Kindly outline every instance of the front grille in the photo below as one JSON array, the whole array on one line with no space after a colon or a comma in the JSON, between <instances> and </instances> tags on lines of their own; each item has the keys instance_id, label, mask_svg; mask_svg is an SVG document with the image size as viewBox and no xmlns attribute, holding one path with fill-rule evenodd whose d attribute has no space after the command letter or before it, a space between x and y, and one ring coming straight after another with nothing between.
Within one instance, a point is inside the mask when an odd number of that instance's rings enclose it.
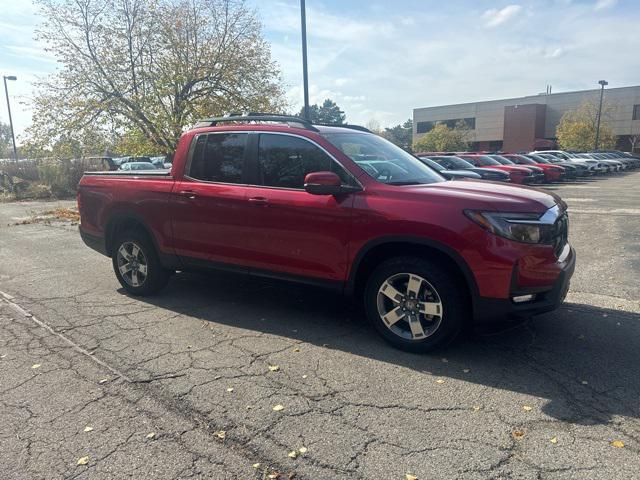
<instances>
[{"instance_id":1,"label":"front grille","mask_svg":"<svg viewBox=\"0 0 640 480\"><path fill-rule=\"evenodd\" d=\"M560 255L564 247L568 241L568 226L569 221L568 216L565 211L556 221L554 225L555 229L554 240L553 238L554 251L557 257Z\"/></svg>"}]
</instances>

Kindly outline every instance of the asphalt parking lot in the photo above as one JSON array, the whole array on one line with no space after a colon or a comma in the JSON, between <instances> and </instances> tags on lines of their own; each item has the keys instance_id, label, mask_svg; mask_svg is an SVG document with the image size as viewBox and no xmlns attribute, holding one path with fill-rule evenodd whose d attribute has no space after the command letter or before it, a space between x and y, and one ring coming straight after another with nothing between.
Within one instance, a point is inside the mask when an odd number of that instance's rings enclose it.
<instances>
[{"instance_id":1,"label":"asphalt parking lot","mask_svg":"<svg viewBox=\"0 0 640 480\"><path fill-rule=\"evenodd\" d=\"M467 335L447 349L428 356L405 353L385 345L350 303L325 291L221 275L177 274L160 296L142 299L128 297L117 282L108 259L85 247L71 221L30 222L31 215L54 207L44 202L0 204L0 429L0 470L5 478L190 478L405 479L408 473L420 479L578 479L640 478L640 171L548 187L563 197L570 207L570 238L579 260L566 303L556 312L545 314L520 327L497 332Z\"/></svg>"}]
</instances>

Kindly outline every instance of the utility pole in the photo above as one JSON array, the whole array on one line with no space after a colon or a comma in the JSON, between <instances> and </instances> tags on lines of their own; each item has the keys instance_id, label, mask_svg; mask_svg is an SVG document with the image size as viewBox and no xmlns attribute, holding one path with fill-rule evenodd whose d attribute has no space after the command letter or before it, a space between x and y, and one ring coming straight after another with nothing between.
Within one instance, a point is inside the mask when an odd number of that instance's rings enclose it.
<instances>
[{"instance_id":1,"label":"utility pole","mask_svg":"<svg viewBox=\"0 0 640 480\"><path fill-rule=\"evenodd\" d=\"M4 85L6 97L7 106L11 133L12 137L14 157L14 161L17 161L18 158L13 125L8 92L7 84L7 80L13 81L17 80L17 76L3 76Z\"/></svg>"},{"instance_id":2,"label":"utility pole","mask_svg":"<svg viewBox=\"0 0 640 480\"><path fill-rule=\"evenodd\" d=\"M306 15L305 0L300 0L301 16L302 51L303 71L303 80L304 102L304 118L309 120L309 103L308 80L307 57Z\"/></svg>"},{"instance_id":3,"label":"utility pole","mask_svg":"<svg viewBox=\"0 0 640 480\"><path fill-rule=\"evenodd\" d=\"M595 146L594 150L598 151L599 144L600 126L603 100L603 96L604 88L609 83L603 79L598 82L601 86L600 99L597 120L597 124L595 142Z\"/></svg>"}]
</instances>

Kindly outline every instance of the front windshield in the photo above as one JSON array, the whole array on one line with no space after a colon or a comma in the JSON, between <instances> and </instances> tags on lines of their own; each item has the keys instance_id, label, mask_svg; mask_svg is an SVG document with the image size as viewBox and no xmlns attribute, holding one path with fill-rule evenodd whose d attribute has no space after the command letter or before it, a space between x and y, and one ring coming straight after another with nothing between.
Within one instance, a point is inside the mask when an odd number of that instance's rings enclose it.
<instances>
[{"instance_id":1,"label":"front windshield","mask_svg":"<svg viewBox=\"0 0 640 480\"><path fill-rule=\"evenodd\" d=\"M504 165L512 165L515 163L510 160L506 158L499 155L491 155L490 159L491 158Z\"/></svg>"},{"instance_id":2,"label":"front windshield","mask_svg":"<svg viewBox=\"0 0 640 480\"><path fill-rule=\"evenodd\" d=\"M483 165L501 165L500 163L488 156L484 155L475 155L471 156L466 156L462 158L466 159L467 158L471 159L471 158L479 160L480 164Z\"/></svg>"},{"instance_id":3,"label":"front windshield","mask_svg":"<svg viewBox=\"0 0 640 480\"><path fill-rule=\"evenodd\" d=\"M517 157L522 163L530 165L534 165L536 162L533 160L524 156L520 155L516 155L515 157Z\"/></svg>"},{"instance_id":4,"label":"front windshield","mask_svg":"<svg viewBox=\"0 0 640 480\"><path fill-rule=\"evenodd\" d=\"M443 166L437 163L431 159L427 157L419 157L426 165L434 169L439 172L445 169Z\"/></svg>"},{"instance_id":5,"label":"front windshield","mask_svg":"<svg viewBox=\"0 0 640 480\"><path fill-rule=\"evenodd\" d=\"M393 185L427 184L446 181L443 177L416 158L390 142L376 135L360 133L326 133L322 135L336 147L350 158L371 177L382 183Z\"/></svg>"},{"instance_id":6,"label":"front windshield","mask_svg":"<svg viewBox=\"0 0 640 480\"><path fill-rule=\"evenodd\" d=\"M475 168L474 165L463 159L458 157L452 156L448 157L436 157L440 159L445 159L452 165L456 168L460 169L464 169Z\"/></svg>"}]
</instances>

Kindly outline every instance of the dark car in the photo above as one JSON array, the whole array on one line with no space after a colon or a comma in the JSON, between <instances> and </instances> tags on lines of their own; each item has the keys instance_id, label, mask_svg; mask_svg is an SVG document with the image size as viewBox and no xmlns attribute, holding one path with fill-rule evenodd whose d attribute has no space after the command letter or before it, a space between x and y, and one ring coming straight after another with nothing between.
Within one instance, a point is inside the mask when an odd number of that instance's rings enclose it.
<instances>
[{"instance_id":1,"label":"dark car","mask_svg":"<svg viewBox=\"0 0 640 480\"><path fill-rule=\"evenodd\" d=\"M483 180L499 181L506 182L510 182L510 177L508 173L495 170L491 170L482 168L477 168L472 164L456 156L447 156L443 155L441 156L429 155L427 157L448 170L458 170L469 171L480 175Z\"/></svg>"},{"instance_id":2,"label":"dark car","mask_svg":"<svg viewBox=\"0 0 640 480\"><path fill-rule=\"evenodd\" d=\"M471 171L463 170L449 170L427 157L418 157L423 163L437 171L446 178L450 180L459 179L482 179L481 175L478 174Z\"/></svg>"}]
</instances>

